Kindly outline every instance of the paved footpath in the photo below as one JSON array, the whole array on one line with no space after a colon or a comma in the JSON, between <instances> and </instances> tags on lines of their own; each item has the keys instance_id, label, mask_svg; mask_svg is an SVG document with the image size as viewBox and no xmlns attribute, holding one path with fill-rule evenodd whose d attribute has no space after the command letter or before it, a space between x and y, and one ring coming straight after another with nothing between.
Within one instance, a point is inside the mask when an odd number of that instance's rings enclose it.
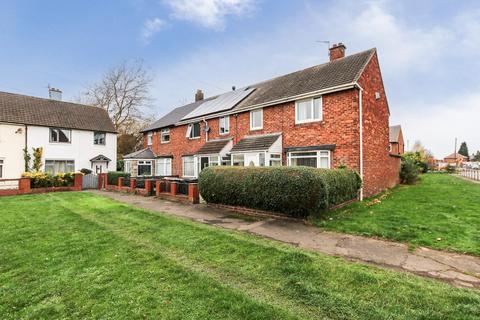
<instances>
[{"instance_id":1,"label":"paved footpath","mask_svg":"<svg viewBox=\"0 0 480 320\"><path fill-rule=\"evenodd\" d=\"M242 219L233 213L229 211L212 208L205 205L191 205L162 200L151 197L145 197L114 192L98 191L89 191L101 195L148 210L169 214L220 227L247 232L294 245L306 249L343 257L347 259L409 272L428 277L439 279L460 287L480 288L480 258L467 255L446 252L421 247L412 252L409 251L407 245L401 243L385 241L371 238L324 231L316 227L297 222L272 219Z\"/></svg>"}]
</instances>

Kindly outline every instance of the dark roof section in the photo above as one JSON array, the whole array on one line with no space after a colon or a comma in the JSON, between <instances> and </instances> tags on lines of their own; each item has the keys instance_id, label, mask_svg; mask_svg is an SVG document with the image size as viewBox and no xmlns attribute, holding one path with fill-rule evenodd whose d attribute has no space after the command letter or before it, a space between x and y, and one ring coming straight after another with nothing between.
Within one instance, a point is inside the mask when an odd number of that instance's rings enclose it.
<instances>
[{"instance_id":1,"label":"dark roof section","mask_svg":"<svg viewBox=\"0 0 480 320\"><path fill-rule=\"evenodd\" d=\"M150 147L147 147L147 148L128 154L123 157L125 159L155 159L156 157L155 153L152 151Z\"/></svg>"},{"instance_id":2,"label":"dark roof section","mask_svg":"<svg viewBox=\"0 0 480 320\"><path fill-rule=\"evenodd\" d=\"M239 141L237 144L232 147L231 152L255 151L260 150L267 150L277 141L281 134L279 133L277 134L258 135L252 136L248 136Z\"/></svg>"},{"instance_id":3,"label":"dark roof section","mask_svg":"<svg viewBox=\"0 0 480 320\"><path fill-rule=\"evenodd\" d=\"M352 83L357 81L368 62L376 51L375 48L351 55L326 63L308 68L282 76L250 86L257 88L254 92L236 106L233 110L240 110L252 106L290 97Z\"/></svg>"},{"instance_id":4,"label":"dark roof section","mask_svg":"<svg viewBox=\"0 0 480 320\"><path fill-rule=\"evenodd\" d=\"M389 129L389 142L398 143L399 141L400 134L401 130L401 126L400 125L396 125L394 126L390 126Z\"/></svg>"},{"instance_id":5,"label":"dark roof section","mask_svg":"<svg viewBox=\"0 0 480 320\"><path fill-rule=\"evenodd\" d=\"M179 121L185 116L191 112L199 106L204 102L212 99L216 97L211 97L211 98L195 102L176 108L170 112L141 131L141 132L145 132L167 127L172 126Z\"/></svg>"},{"instance_id":6,"label":"dark roof section","mask_svg":"<svg viewBox=\"0 0 480 320\"><path fill-rule=\"evenodd\" d=\"M239 111L246 109L255 105L267 103L286 98L348 84L353 83L358 80L365 67L377 50L374 48L354 54L329 62L308 68L275 78L245 87L254 89L256 90L230 110ZM214 99L218 96L214 96L207 99L192 103L175 109L142 131L143 132L154 130L159 128L171 126L181 121L182 118L206 101Z\"/></svg>"},{"instance_id":7,"label":"dark roof section","mask_svg":"<svg viewBox=\"0 0 480 320\"><path fill-rule=\"evenodd\" d=\"M74 103L10 93L4 92L0 92L0 122L14 123L50 127L57 127L73 129L110 132L115 134L116 130L107 112L102 108Z\"/></svg>"},{"instance_id":8,"label":"dark roof section","mask_svg":"<svg viewBox=\"0 0 480 320\"><path fill-rule=\"evenodd\" d=\"M219 139L215 140L211 140L205 143L196 153L197 154L219 154L221 151L232 139Z\"/></svg>"},{"instance_id":9,"label":"dark roof section","mask_svg":"<svg viewBox=\"0 0 480 320\"><path fill-rule=\"evenodd\" d=\"M97 161L104 161L109 162L112 160L107 157L101 154L89 160L92 162Z\"/></svg>"},{"instance_id":10,"label":"dark roof section","mask_svg":"<svg viewBox=\"0 0 480 320\"><path fill-rule=\"evenodd\" d=\"M300 151L305 151L324 150L328 150L332 151L335 150L336 146L335 144L326 144L322 145L311 146L297 147L291 147L285 148L286 153L287 152Z\"/></svg>"}]
</instances>

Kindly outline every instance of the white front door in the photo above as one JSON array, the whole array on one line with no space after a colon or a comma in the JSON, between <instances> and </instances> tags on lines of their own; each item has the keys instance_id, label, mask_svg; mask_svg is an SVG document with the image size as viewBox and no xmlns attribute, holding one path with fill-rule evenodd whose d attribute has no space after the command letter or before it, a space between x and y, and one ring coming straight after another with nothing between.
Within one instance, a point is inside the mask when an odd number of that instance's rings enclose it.
<instances>
[{"instance_id":1,"label":"white front door","mask_svg":"<svg viewBox=\"0 0 480 320\"><path fill-rule=\"evenodd\" d=\"M244 165L247 166L251 166L252 164L255 166L259 166L259 154L257 153L248 153L246 154L245 155Z\"/></svg>"}]
</instances>

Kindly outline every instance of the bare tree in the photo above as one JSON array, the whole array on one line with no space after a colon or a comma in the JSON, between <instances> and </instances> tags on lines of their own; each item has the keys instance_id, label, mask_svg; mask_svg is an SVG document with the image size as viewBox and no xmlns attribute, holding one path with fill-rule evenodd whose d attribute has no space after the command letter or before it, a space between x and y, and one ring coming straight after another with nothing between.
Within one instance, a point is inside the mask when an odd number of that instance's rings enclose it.
<instances>
[{"instance_id":1,"label":"bare tree","mask_svg":"<svg viewBox=\"0 0 480 320\"><path fill-rule=\"evenodd\" d=\"M88 103L105 109L109 114L117 130L121 133L134 133L132 129L137 129L136 122L143 122L146 109L150 106L152 99L150 95L150 88L152 79L144 67L143 62L137 62L130 64L124 62L108 71L100 82L89 88L84 94L84 96Z\"/></svg>"}]
</instances>

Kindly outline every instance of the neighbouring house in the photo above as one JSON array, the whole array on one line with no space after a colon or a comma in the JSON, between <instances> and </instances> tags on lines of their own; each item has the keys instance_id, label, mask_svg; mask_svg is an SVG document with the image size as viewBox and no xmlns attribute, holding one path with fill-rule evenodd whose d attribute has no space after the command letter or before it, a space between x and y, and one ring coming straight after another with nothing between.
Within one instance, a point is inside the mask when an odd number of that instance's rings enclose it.
<instances>
[{"instance_id":1,"label":"neighbouring house","mask_svg":"<svg viewBox=\"0 0 480 320\"><path fill-rule=\"evenodd\" d=\"M322 168L348 167L357 170L363 178L365 195L372 195L399 183L400 157L390 153L389 109L376 49L371 49L345 57L345 45L339 43L330 48L330 61L326 63L261 82L205 99L201 89L196 92L194 102L173 110L144 130L144 149L125 156L125 168L133 175L171 175L194 179L204 167L217 165L253 166L306 166Z\"/></svg>"},{"instance_id":2,"label":"neighbouring house","mask_svg":"<svg viewBox=\"0 0 480 320\"><path fill-rule=\"evenodd\" d=\"M448 164L460 165L464 162L468 161L468 157L458 153L452 153L444 158L444 162Z\"/></svg>"},{"instance_id":3,"label":"neighbouring house","mask_svg":"<svg viewBox=\"0 0 480 320\"><path fill-rule=\"evenodd\" d=\"M403 133L400 125L396 125L394 126L390 126L389 130L390 152L391 154L396 155L400 155L400 156L404 154L404 142Z\"/></svg>"},{"instance_id":4,"label":"neighbouring house","mask_svg":"<svg viewBox=\"0 0 480 320\"><path fill-rule=\"evenodd\" d=\"M116 160L117 138L116 131L106 111L97 107L61 101L61 91L51 88L50 99L41 98L4 92L0 92L0 179L18 179L25 170L24 148L32 155L32 148L43 148L43 155L42 159L44 171L52 174L78 171L85 168L98 173L116 170Z\"/></svg>"}]
</instances>

